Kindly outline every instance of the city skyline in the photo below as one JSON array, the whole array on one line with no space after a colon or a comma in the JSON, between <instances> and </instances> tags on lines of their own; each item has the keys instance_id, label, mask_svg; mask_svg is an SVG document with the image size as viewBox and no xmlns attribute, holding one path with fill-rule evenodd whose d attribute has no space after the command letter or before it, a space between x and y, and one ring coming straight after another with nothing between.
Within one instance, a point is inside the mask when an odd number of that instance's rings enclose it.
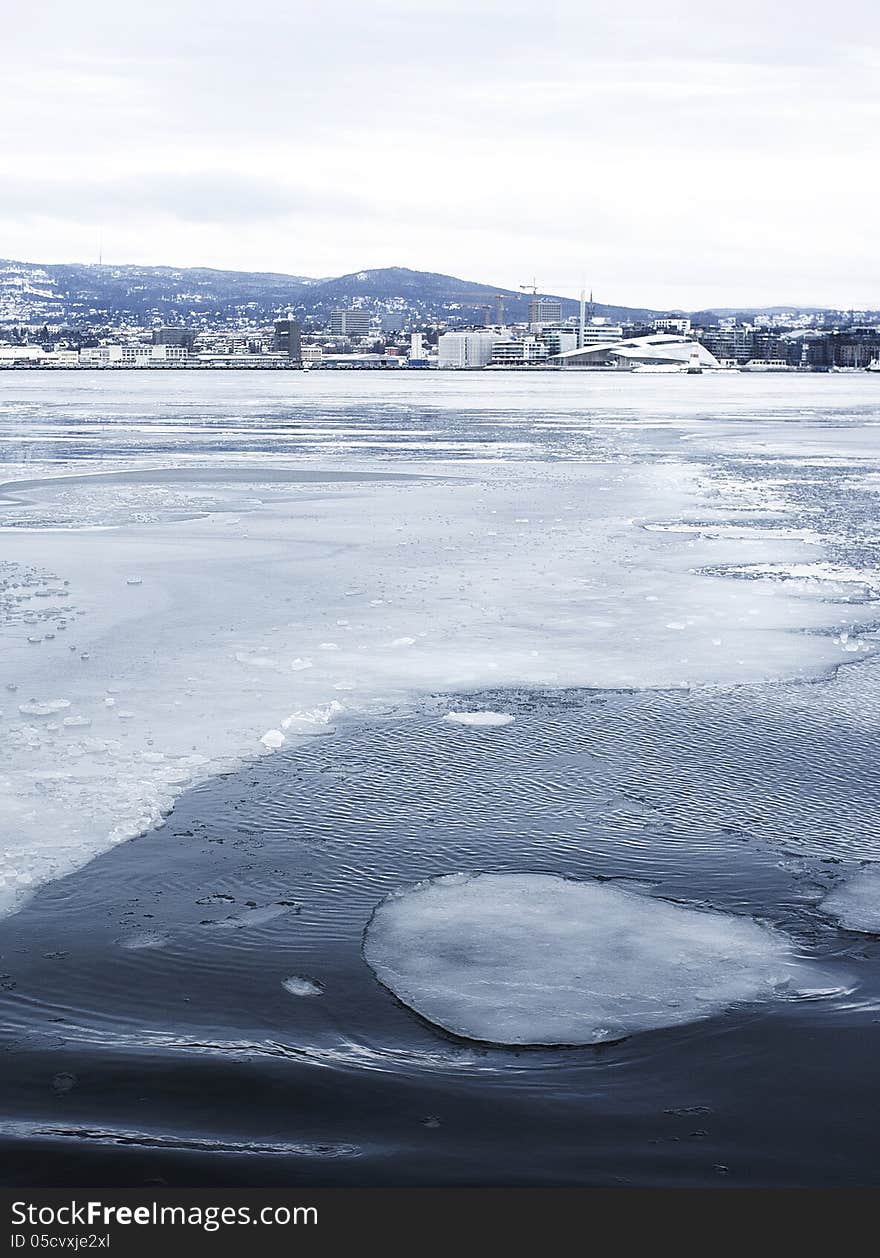
<instances>
[{"instance_id":1,"label":"city skyline","mask_svg":"<svg viewBox=\"0 0 880 1258\"><path fill-rule=\"evenodd\" d=\"M514 290L535 276L539 290L573 296L582 282L618 302L662 309L775 304L876 307L880 290L880 238L873 211L879 179L870 161L880 119L880 14L867 0L856 0L837 24L815 0L772 9L747 0L730 16L681 2L660 7L637 0L623 11L559 0L540 9L516 2L471 5L455 0L428 12L389 0L364 8L342 0L331 13L269 1L258 16L220 0L206 23L202 6L160 0L147 11L122 12L107 0L87 0L73 11L55 3L7 14L4 27L6 65L0 107L12 119L0 161L0 254L49 262L92 261L333 275L393 265L458 274L480 274Z\"/></svg>"}]
</instances>

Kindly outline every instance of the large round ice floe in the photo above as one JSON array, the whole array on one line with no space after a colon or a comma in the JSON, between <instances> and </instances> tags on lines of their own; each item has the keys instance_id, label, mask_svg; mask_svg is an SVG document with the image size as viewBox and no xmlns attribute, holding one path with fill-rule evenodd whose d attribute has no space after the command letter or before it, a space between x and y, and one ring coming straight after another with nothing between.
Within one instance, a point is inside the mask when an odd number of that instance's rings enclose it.
<instances>
[{"instance_id":1,"label":"large round ice floe","mask_svg":"<svg viewBox=\"0 0 880 1258\"><path fill-rule=\"evenodd\" d=\"M462 1037L507 1045L589 1044L615 1040L640 1031L686 1023L711 1016L733 1005L792 989L803 972L787 938L750 919L688 908L622 887L540 874L454 874L427 881L385 899L375 910L364 935L364 956L380 981L403 1002L425 1018Z\"/></svg>"},{"instance_id":2,"label":"large round ice floe","mask_svg":"<svg viewBox=\"0 0 880 1258\"><path fill-rule=\"evenodd\" d=\"M829 893L821 903L822 910L835 918L844 928L862 932L880 934L880 862L868 866Z\"/></svg>"}]
</instances>

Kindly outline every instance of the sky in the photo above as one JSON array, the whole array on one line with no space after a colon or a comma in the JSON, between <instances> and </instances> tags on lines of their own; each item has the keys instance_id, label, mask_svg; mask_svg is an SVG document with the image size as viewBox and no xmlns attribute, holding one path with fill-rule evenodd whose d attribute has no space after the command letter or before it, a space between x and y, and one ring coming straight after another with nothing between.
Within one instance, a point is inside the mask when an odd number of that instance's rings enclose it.
<instances>
[{"instance_id":1,"label":"sky","mask_svg":"<svg viewBox=\"0 0 880 1258\"><path fill-rule=\"evenodd\" d=\"M1 0L0 257L42 262L93 261L274 271L319 277L394 264L512 288L527 284L572 296L585 284L599 301L664 308L790 303L880 308L880 4L865 0L830 7L824 0L741 0L736 4L590 0L447 0L425 7L408 0L335 0L331 3L158 0L136 7L102 0L24 5Z\"/></svg>"}]
</instances>

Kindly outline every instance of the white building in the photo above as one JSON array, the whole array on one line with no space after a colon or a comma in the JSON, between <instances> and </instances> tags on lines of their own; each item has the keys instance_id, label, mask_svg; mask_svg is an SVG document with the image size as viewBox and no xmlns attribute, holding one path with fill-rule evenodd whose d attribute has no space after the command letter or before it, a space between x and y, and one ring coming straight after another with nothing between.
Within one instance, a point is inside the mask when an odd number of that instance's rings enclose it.
<instances>
[{"instance_id":1,"label":"white building","mask_svg":"<svg viewBox=\"0 0 880 1258\"><path fill-rule=\"evenodd\" d=\"M536 337L531 336L519 339L509 338L499 339L493 347L490 366L527 366L545 362L549 356L548 346Z\"/></svg>"},{"instance_id":2,"label":"white building","mask_svg":"<svg viewBox=\"0 0 880 1258\"><path fill-rule=\"evenodd\" d=\"M600 344L615 343L623 338L623 325L616 325L603 322L592 321L585 324L583 331L582 347ZM577 334L580 336L580 329Z\"/></svg>"},{"instance_id":3,"label":"white building","mask_svg":"<svg viewBox=\"0 0 880 1258\"><path fill-rule=\"evenodd\" d=\"M79 353L77 350L65 349L56 349L46 353L41 361L44 365L49 366L64 367L66 368L79 366Z\"/></svg>"},{"instance_id":4,"label":"white building","mask_svg":"<svg viewBox=\"0 0 880 1258\"><path fill-rule=\"evenodd\" d=\"M308 344L301 345L301 360L304 365L320 365L323 357L323 349L322 345Z\"/></svg>"},{"instance_id":5,"label":"white building","mask_svg":"<svg viewBox=\"0 0 880 1258\"><path fill-rule=\"evenodd\" d=\"M19 362L40 362L46 358L46 352L39 346L0 346L0 367L10 367Z\"/></svg>"},{"instance_id":6,"label":"white building","mask_svg":"<svg viewBox=\"0 0 880 1258\"><path fill-rule=\"evenodd\" d=\"M440 336L438 344L438 366L442 369L468 369L486 367L491 360L494 347L501 338L494 332L478 332L447 332Z\"/></svg>"},{"instance_id":7,"label":"white building","mask_svg":"<svg viewBox=\"0 0 880 1258\"><path fill-rule=\"evenodd\" d=\"M111 345L85 348L80 351L79 360L81 366L107 367L146 368L156 366L184 365L188 357L187 348L180 346L139 344L137 345Z\"/></svg>"},{"instance_id":8,"label":"white building","mask_svg":"<svg viewBox=\"0 0 880 1258\"><path fill-rule=\"evenodd\" d=\"M565 368L632 367L639 365L689 365L695 350L701 367L708 369L718 368L720 364L715 356L703 346L689 337L658 333L653 335L617 341L613 343L593 345L559 353L551 361Z\"/></svg>"}]
</instances>

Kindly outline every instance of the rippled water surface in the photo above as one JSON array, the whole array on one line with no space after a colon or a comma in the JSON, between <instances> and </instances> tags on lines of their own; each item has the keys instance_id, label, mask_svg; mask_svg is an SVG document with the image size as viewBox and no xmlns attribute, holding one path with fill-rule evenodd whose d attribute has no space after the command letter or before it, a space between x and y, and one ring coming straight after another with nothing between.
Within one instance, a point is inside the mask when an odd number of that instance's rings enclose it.
<instances>
[{"instance_id":1,"label":"rippled water surface","mask_svg":"<svg viewBox=\"0 0 880 1258\"><path fill-rule=\"evenodd\" d=\"M764 507L744 517L665 520L687 546L688 530L809 531L820 568L777 561L769 579L836 606L828 628L862 644L852 663L801 681L652 690L524 688L416 694L372 714L342 718L331 732L205 782L179 799L164 828L122 844L39 891L20 913L0 921L4 1000L1 1143L7 1184L184 1184L857 1185L877 1183L880 939L843 930L819 908L828 890L880 855L876 779L880 669L874 656L878 547L880 381L824 378L734 381L531 377L338 380L328 375L291 384L281 379L28 379L0 380L0 430L8 482L85 471L142 468L218 455L240 467L271 456L361 468L468 466L484 460L695 466L728 497L743 489ZM377 983L360 954L365 923L385 894L439 873L540 871L636 883L644 894L754 917L782 929L827 978L823 989L594 1048L512 1050L456 1040L417 1017ZM5 528L65 528L83 521L75 501L38 519L5 488L0 503ZM508 727L475 730L442 721L449 708L493 709L516 715ZM738 579L768 579L751 554ZM143 509L167 514L169 500L158 493Z\"/></svg>"}]
</instances>

